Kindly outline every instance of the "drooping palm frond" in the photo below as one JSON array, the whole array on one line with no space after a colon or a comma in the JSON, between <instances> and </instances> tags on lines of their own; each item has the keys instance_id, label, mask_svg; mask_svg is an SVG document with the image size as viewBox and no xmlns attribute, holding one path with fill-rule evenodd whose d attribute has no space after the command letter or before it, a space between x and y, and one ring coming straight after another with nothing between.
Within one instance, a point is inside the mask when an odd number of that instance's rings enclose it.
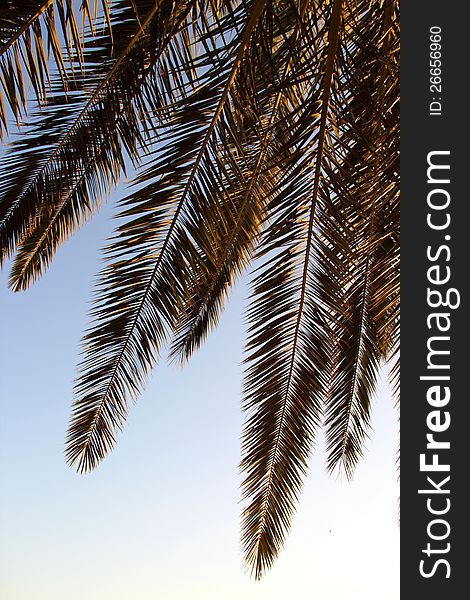
<instances>
[{"instance_id":1,"label":"drooping palm frond","mask_svg":"<svg viewBox=\"0 0 470 600\"><path fill-rule=\"evenodd\" d=\"M328 307L335 344L334 363L325 423L327 438L329 471L340 465L350 478L362 452L370 422L370 406L381 361L388 359L398 337L398 303L399 299L398 264L398 163L399 159L397 35L391 31L396 22L393 3L386 2L382 11L377 8L351 15L353 23L349 32L345 34L344 88L350 98L350 113L355 119L344 133L350 149L339 159L340 170L333 168L324 215L320 222L318 247L329 246L328 252L318 257L323 272L333 271L336 289L326 289L322 295L322 302ZM360 71L349 58L349 52L356 52ZM340 88L337 99L344 105L344 96Z\"/></svg>"},{"instance_id":2,"label":"drooping palm frond","mask_svg":"<svg viewBox=\"0 0 470 600\"><path fill-rule=\"evenodd\" d=\"M172 2L141 0L137 3L144 18L136 20L134 11L127 8L127 0L122 0L122 11L115 10L113 28L117 40L109 47L109 36L102 38L92 37L89 46L85 46L85 56L89 57L88 74L83 80L84 88L71 99L70 93L63 93L43 111L31 130L14 146L7 160L15 168L4 170L3 193L0 198L0 239L2 256L8 256L20 244L12 273L11 284L14 289L23 289L39 276L50 262L58 245L85 219L96 210L101 200L118 181L125 170L126 157L138 164L145 148L146 137L141 125L148 113L157 113L163 104L162 95L168 102L168 94L149 66L161 57L165 68L165 48L187 13L191 3L183 2L172 12ZM52 120L54 127L46 128L47 136L41 132Z\"/></svg>"},{"instance_id":3,"label":"drooping palm frond","mask_svg":"<svg viewBox=\"0 0 470 600\"><path fill-rule=\"evenodd\" d=\"M114 444L115 432L123 423L127 410L127 395L135 396L157 356L168 329L174 323L185 296L185 273L199 258L197 249L188 242L188 223L202 201L211 201L200 193L216 182L224 167L216 152L220 129L228 130L229 100L236 79L264 11L265 0L259 0L250 7L240 5L238 11L231 11L225 18L209 19L210 7L201 5L201 27L203 39L211 35L221 40L196 58L201 73L199 89L182 103L182 108L167 125L161 137L162 153L139 178L139 184L149 183L126 201L127 207L121 216L132 219L120 227L109 251L109 265L102 274L94 326L85 339L85 354L77 386L73 417L69 432L67 451L68 460L82 470L93 468ZM209 71L207 66L218 67ZM225 35L229 40L222 44Z\"/></svg>"},{"instance_id":4,"label":"drooping palm frond","mask_svg":"<svg viewBox=\"0 0 470 600\"><path fill-rule=\"evenodd\" d=\"M308 459L322 412L322 395L327 382L329 337L322 314L315 300L311 266L312 245L317 216L319 191L326 144L330 99L337 70L337 57L342 21L342 0L337 0L330 6L320 7L314 18L312 38L317 44L311 48L317 58L316 70L310 74L311 96L303 101L303 114L296 119L307 144L301 160L301 177L272 208L265 235L270 240L263 252L268 251L267 259L254 283L254 301L248 312L249 334L244 408L247 412L242 448L242 468L246 476L243 486L243 495L250 501L243 514L242 537L247 565L258 578L271 565L284 541L307 468Z\"/></svg>"},{"instance_id":5,"label":"drooping palm frond","mask_svg":"<svg viewBox=\"0 0 470 600\"><path fill-rule=\"evenodd\" d=\"M208 189L204 193L205 202L198 207L199 211L188 229L188 234L206 258L203 265L198 265L187 285L187 298L175 331L171 355L183 362L200 346L211 328L215 326L223 309L228 290L253 258L267 204L278 192L284 178L288 160L293 161L292 126L292 97L296 98L305 79L305 53L300 44L293 43L292 34L298 41L301 24L298 11L294 5L288 5L276 14L276 20L255 49L255 73L251 75L252 64L242 66L233 97L237 108L242 106L243 112L230 114L232 130L230 136L225 135L225 147L221 149L227 183L221 186L225 193L221 195L216 185L211 191L214 201L207 203ZM285 160L282 170L279 163Z\"/></svg>"},{"instance_id":6,"label":"drooping palm frond","mask_svg":"<svg viewBox=\"0 0 470 600\"><path fill-rule=\"evenodd\" d=\"M71 75L68 63L76 62L79 70L82 66L82 29L73 0L5 0L0 7L0 140L8 130L8 119L7 103L17 122L21 120L27 107L28 83L32 86L37 100L40 104L44 103L51 92L49 57L52 57L56 69L65 87L67 87ZM98 2L100 3L109 22L109 11L108 0L95 0L94 4L88 0L82 0L80 7L83 23L87 18L92 28Z\"/></svg>"},{"instance_id":7,"label":"drooping palm frond","mask_svg":"<svg viewBox=\"0 0 470 600\"><path fill-rule=\"evenodd\" d=\"M103 35L95 37L88 35L84 42L82 55L86 54L86 61L82 63L86 73L77 69L80 65L75 61L68 65L66 71L70 80L66 90L63 80L56 72L51 81L53 95L42 108L31 115L29 124L25 125L24 134L14 139L9 146L9 152L4 159L4 168L1 174L2 181L0 229L2 234L1 255L2 259L15 250L17 244L21 239L22 232L30 228L32 218L36 216L39 206L50 208L55 191L61 189L52 175L58 174L63 176L64 180L73 176L74 170L72 161L67 170L67 162L59 160L62 148L67 148L67 142L73 137L73 128L94 87L109 70L113 45L105 32ZM128 19L118 11L119 16L123 17L124 27ZM78 154L79 148L75 148L75 153L68 152L72 155ZM82 148L86 148L86 142L82 139Z\"/></svg>"},{"instance_id":8,"label":"drooping palm frond","mask_svg":"<svg viewBox=\"0 0 470 600\"><path fill-rule=\"evenodd\" d=\"M259 577L272 562L281 547L292 516L324 403L330 470L341 463L350 476L360 454L369 422L371 400L381 359L386 357L396 336L397 302L397 265L392 251L397 242L397 107L396 30L393 46L388 37L397 17L393 5L336 2L325 8L319 23L328 25L328 33L316 34L317 41L323 39L324 77L317 84L322 99L317 129L305 152L312 164L310 228L291 233L291 248L280 260L277 255L255 283L255 302L248 315L251 331L248 349L247 399L244 404L248 413L243 441L244 449L243 470L247 475L244 492L251 501L244 512L243 541L248 565ZM383 260L391 260L390 270L384 268ZM303 271L298 270L295 259L303 264ZM287 217L278 220L286 227ZM297 214L293 222L302 221ZM300 247L300 257L294 253Z\"/></svg>"}]
</instances>

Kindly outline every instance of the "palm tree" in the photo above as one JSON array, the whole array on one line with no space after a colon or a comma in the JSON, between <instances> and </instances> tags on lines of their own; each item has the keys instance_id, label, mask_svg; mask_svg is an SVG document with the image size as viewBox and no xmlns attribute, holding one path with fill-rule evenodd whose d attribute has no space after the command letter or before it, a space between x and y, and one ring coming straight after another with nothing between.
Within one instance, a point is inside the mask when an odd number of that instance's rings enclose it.
<instances>
[{"instance_id":1,"label":"palm tree","mask_svg":"<svg viewBox=\"0 0 470 600\"><path fill-rule=\"evenodd\" d=\"M119 224L104 250L105 264L97 284L91 325L85 336L66 448L67 461L81 472L93 469L113 447L126 418L129 400L136 397L163 350L168 347L171 359L184 364L219 320L229 289L250 265L252 269L243 407L246 417L242 441L243 498L242 541L247 567L259 578L272 564L285 540L319 426L326 432L329 471L340 468L351 478L370 425L370 403L381 363L397 356L399 300L398 113L398 52L399 12L397 0L98 0L75 3L71 0L6 0L0 9L0 134L7 144L0 176L0 240L2 264L12 258L10 288L23 291L46 271L58 246L97 211L102 201L129 170L136 173L127 196L119 201ZM14 119L21 128L15 138L6 131Z\"/></svg>"}]
</instances>

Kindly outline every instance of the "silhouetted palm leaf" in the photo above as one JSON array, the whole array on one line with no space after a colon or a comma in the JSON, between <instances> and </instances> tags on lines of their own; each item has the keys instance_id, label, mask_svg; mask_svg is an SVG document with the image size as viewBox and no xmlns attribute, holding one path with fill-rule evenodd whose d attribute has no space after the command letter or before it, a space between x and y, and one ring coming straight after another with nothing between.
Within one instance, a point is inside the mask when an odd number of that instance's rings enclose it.
<instances>
[{"instance_id":1,"label":"silhouetted palm leaf","mask_svg":"<svg viewBox=\"0 0 470 600\"><path fill-rule=\"evenodd\" d=\"M3 0L0 11L0 139L8 129L5 99L18 123L27 107L27 83L31 84L39 104L44 103L51 91L50 82L49 56L53 57L55 66L64 86L68 86L70 75L67 63L77 61L79 70L82 68L83 52L80 26L73 0L22 0L18 2L14 0ZM83 19L88 18L90 27L94 27L90 0L82 0L80 7ZM103 9L110 26L108 0L95 0L95 9L99 1Z\"/></svg>"},{"instance_id":2,"label":"silhouetted palm leaf","mask_svg":"<svg viewBox=\"0 0 470 600\"><path fill-rule=\"evenodd\" d=\"M115 6L117 24L113 25L117 41L109 45L109 36L91 37L84 49L88 74L74 84L77 94L60 93L61 80L56 82L59 92L41 113L29 132L12 150L11 161L15 168L4 172L1 205L6 208L0 213L0 237L2 241L2 257L9 254L20 241L23 245L17 256L11 282L14 289L22 289L38 276L49 263L58 244L66 238L81 221L97 209L102 195L108 193L111 185L115 185L125 170L126 156L138 164L147 141L141 129L142 116L150 112L157 112L162 105L161 95L168 101L168 94L148 65L164 53L168 40L163 34L161 40L143 29L150 26L157 13L159 18L155 29L177 28L188 9L186 2L168 19L164 19L169 7L163 0L157 3L146 0L137 2L146 18L137 24L133 10L126 8L127 0L121 0L121 11ZM40 151L31 152L39 143Z\"/></svg>"}]
</instances>

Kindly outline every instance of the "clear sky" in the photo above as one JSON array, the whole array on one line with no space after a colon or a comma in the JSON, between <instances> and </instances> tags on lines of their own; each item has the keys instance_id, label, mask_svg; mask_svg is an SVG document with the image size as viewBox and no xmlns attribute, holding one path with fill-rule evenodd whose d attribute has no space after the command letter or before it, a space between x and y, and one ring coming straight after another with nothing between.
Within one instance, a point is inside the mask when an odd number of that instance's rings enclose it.
<instances>
[{"instance_id":1,"label":"clear sky","mask_svg":"<svg viewBox=\"0 0 470 600\"><path fill-rule=\"evenodd\" d=\"M219 328L184 370L162 364L156 369L145 393L131 409L129 420L115 450L94 473L81 477L64 464L63 450L81 334L86 323L94 275L98 268L99 248L111 228L108 208L61 249L48 275L29 291L15 295L6 289L6 273L0 280L1 331L0 342L1 385L0 457L1 479L0 512L0 599L7 600L269 600L300 599L397 600L399 596L398 554L399 536L399 489L395 462L398 443L398 418L387 388L382 384L374 403L374 430L352 484L325 475L325 457L319 444L313 458L310 472L286 547L270 573L258 584L243 572L239 540L239 460L241 364L243 341L243 308L247 291L243 284L233 296Z\"/></svg>"}]
</instances>

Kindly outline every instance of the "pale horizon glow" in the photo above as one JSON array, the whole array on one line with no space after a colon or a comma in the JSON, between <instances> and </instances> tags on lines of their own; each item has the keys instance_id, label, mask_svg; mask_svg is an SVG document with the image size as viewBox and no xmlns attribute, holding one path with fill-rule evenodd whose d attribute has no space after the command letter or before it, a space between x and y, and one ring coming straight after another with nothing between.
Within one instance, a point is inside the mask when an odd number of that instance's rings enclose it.
<instances>
[{"instance_id":1,"label":"pale horizon glow","mask_svg":"<svg viewBox=\"0 0 470 600\"><path fill-rule=\"evenodd\" d=\"M234 293L219 328L210 336L202 350L182 370L162 361L136 405L130 407L129 419L114 451L94 473L81 477L64 464L63 449L81 335L85 326L100 246L111 230L110 209L106 206L101 216L63 246L46 277L27 292L13 295L6 287L7 271L1 275L0 301L2 306L0 463L3 483L0 504L0 597L9 600L279 600L289 598L328 600L397 600L399 596L399 489L396 459L398 444L398 416L386 385L381 383L374 405L371 437L352 484L327 476L321 440L313 456L310 471L286 546L270 573L258 583L244 574L239 539L239 440L242 424L240 407L243 339L242 317L247 288L243 285Z\"/></svg>"}]
</instances>

